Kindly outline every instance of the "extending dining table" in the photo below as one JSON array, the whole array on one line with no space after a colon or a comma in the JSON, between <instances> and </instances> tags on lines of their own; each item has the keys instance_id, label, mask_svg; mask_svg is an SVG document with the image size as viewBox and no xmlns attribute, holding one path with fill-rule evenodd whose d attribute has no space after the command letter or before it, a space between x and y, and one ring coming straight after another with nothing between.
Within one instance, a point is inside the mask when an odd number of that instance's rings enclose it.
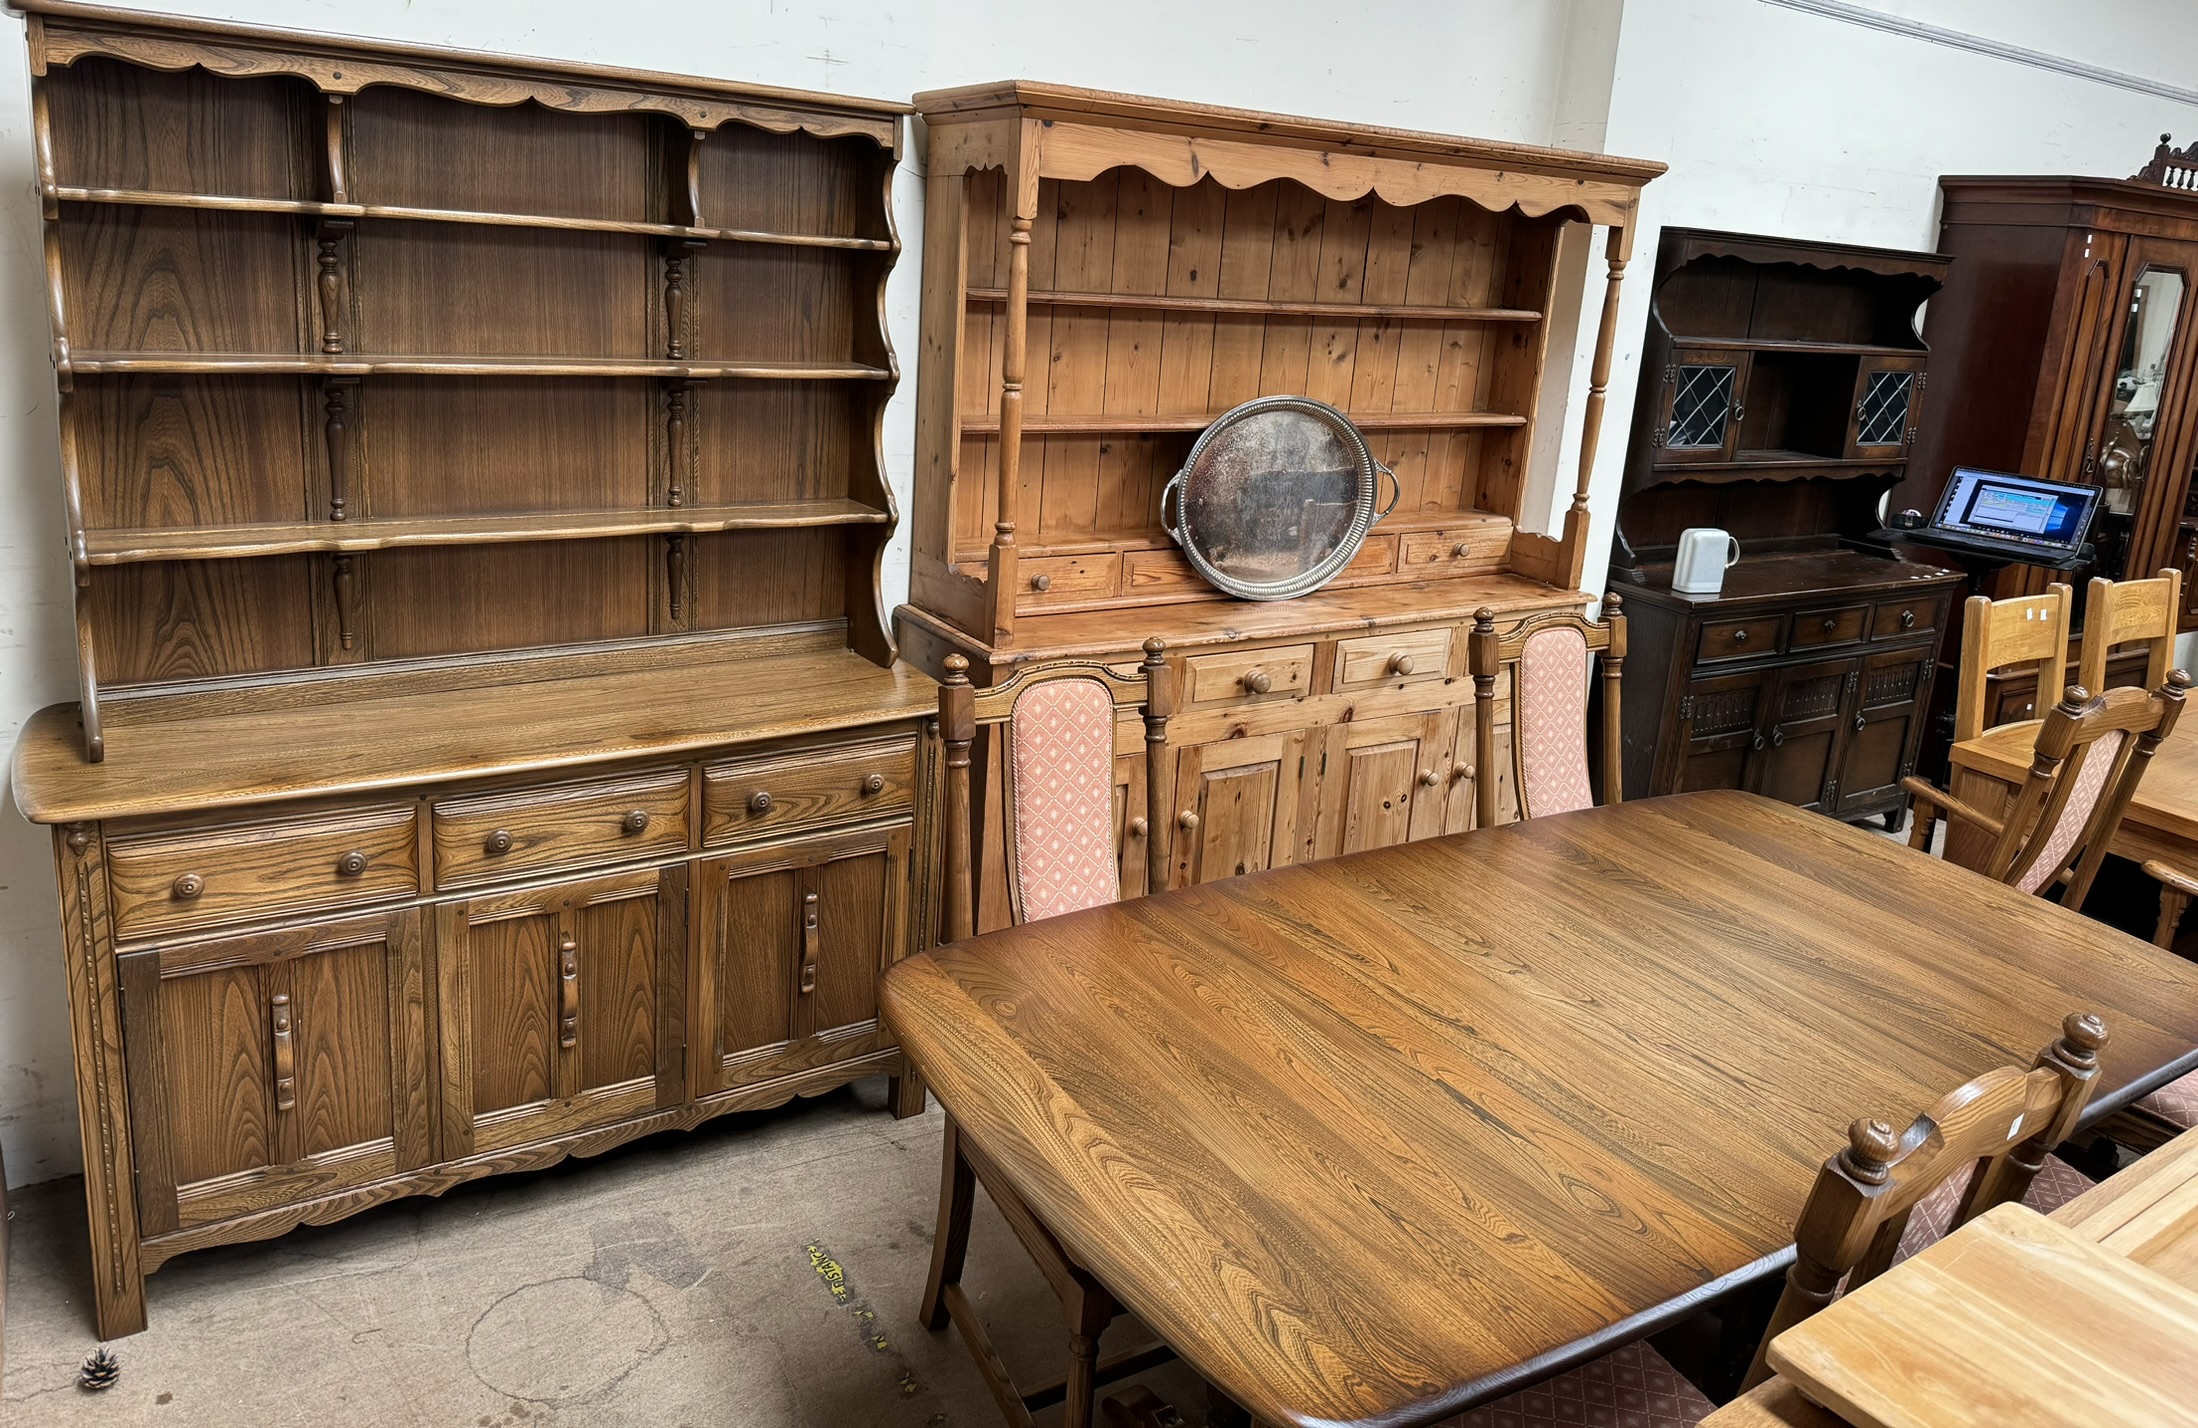
<instances>
[{"instance_id":1,"label":"extending dining table","mask_svg":"<svg viewBox=\"0 0 2198 1428\"><path fill-rule=\"evenodd\" d=\"M1859 1114L1903 1124L1941 1095L1992 1066L2029 1063L2072 1009L2097 1012L2110 1029L2090 1110L2101 1116L2198 1064L2198 967L2069 911L1846 825L1744 793L1715 791L1602 807L1257 873L998 931L902 961L884 978L882 1014L955 1123L1075 1259L1212 1384L1267 1424L1422 1423L1491 1398L1667 1324L1790 1263L1792 1227L1820 1165Z\"/></svg>"},{"instance_id":2,"label":"extending dining table","mask_svg":"<svg viewBox=\"0 0 2198 1428\"><path fill-rule=\"evenodd\" d=\"M2198 876L2198 719L2180 720L2152 756L2110 845L2110 851L2138 862L2155 858ZM1950 752L1949 792L1989 816L2000 818L2030 769L2040 720L2027 720L1995 727L1977 737L1955 744ZM1959 820L1948 828L1946 856L1965 865L1981 865L1991 848L1991 834Z\"/></svg>"}]
</instances>

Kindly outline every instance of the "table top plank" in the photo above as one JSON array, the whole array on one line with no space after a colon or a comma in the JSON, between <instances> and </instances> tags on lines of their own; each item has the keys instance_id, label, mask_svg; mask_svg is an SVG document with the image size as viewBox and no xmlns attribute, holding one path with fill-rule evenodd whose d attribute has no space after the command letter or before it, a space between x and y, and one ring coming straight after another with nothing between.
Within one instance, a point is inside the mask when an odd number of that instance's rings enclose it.
<instances>
[{"instance_id":1,"label":"table top plank","mask_svg":"<svg viewBox=\"0 0 2198 1428\"><path fill-rule=\"evenodd\" d=\"M2198 1130L2190 1130L2055 1211L2051 1218L2065 1227L2138 1262L2192 1290L2198 1291Z\"/></svg>"},{"instance_id":2,"label":"table top plank","mask_svg":"<svg viewBox=\"0 0 2198 1428\"><path fill-rule=\"evenodd\" d=\"M1741 794L1711 793L1623 805L1276 870L1014 928L902 962L885 979L884 1015L944 1104L1066 1247L1200 1371L1275 1424L1409 1422L1485 1398L1783 1264L1814 1171L1858 1113L1909 1118L1948 1089L1997 1064L2027 1063L2071 1009L2097 1010L2110 1024L2099 1089L2111 1103L2198 1059L2198 969L2110 929L1838 823Z\"/></svg>"},{"instance_id":3,"label":"table top plank","mask_svg":"<svg viewBox=\"0 0 2198 1428\"><path fill-rule=\"evenodd\" d=\"M1771 1364L1802 1391L1858 1428L2059 1428L2070 1423L2109 1423L2134 1428L2198 1425L2198 1406L2189 1389L2198 1381L2198 1294L2019 1205L2003 1205L1779 1336L1770 1347Z\"/></svg>"}]
</instances>

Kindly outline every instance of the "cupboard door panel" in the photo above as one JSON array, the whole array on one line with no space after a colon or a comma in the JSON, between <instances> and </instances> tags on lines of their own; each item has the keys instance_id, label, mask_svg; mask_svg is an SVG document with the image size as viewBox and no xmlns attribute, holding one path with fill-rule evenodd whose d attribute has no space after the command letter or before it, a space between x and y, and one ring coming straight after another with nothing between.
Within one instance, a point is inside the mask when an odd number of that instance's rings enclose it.
<instances>
[{"instance_id":1,"label":"cupboard door panel","mask_svg":"<svg viewBox=\"0 0 2198 1428\"><path fill-rule=\"evenodd\" d=\"M1842 813L1899 796L1899 780L1911 771L1934 668L1931 649L1907 649L1872 656L1861 663L1856 688L1846 713L1849 724L1846 749L1841 759L1837 811Z\"/></svg>"},{"instance_id":2,"label":"cupboard door panel","mask_svg":"<svg viewBox=\"0 0 2198 1428\"><path fill-rule=\"evenodd\" d=\"M1320 857L1385 846L1442 833L1455 720L1444 711L1349 722L1326 730L1320 764L1316 845Z\"/></svg>"},{"instance_id":3,"label":"cupboard door panel","mask_svg":"<svg viewBox=\"0 0 2198 1428\"><path fill-rule=\"evenodd\" d=\"M1300 819L1308 732L1303 730L1253 738L1223 740L1184 749L1177 756L1172 886L1183 886L1294 863L1311 852L1309 819ZM1307 846L1300 849L1301 827Z\"/></svg>"},{"instance_id":4,"label":"cupboard door panel","mask_svg":"<svg viewBox=\"0 0 2198 1428\"><path fill-rule=\"evenodd\" d=\"M1151 835L1147 813L1147 757L1141 748L1135 753L1117 753L1114 764L1114 815L1118 863L1118 880L1123 899L1145 896L1148 890L1147 841Z\"/></svg>"},{"instance_id":5,"label":"cupboard door panel","mask_svg":"<svg viewBox=\"0 0 2198 1428\"><path fill-rule=\"evenodd\" d=\"M686 869L674 866L447 904L437 911L444 1055L444 1157L462 1158L615 1122L676 1102L684 1092L675 1044L680 1021L667 1019L663 988L680 980Z\"/></svg>"},{"instance_id":6,"label":"cupboard door panel","mask_svg":"<svg viewBox=\"0 0 2198 1428\"><path fill-rule=\"evenodd\" d=\"M698 948L692 991L694 1024L713 1031L694 1057L693 1081L697 1095L736 1089L878 1050L887 1043L877 1020L876 979L906 944L911 825L906 822L844 834L829 834L718 858L700 865Z\"/></svg>"},{"instance_id":7,"label":"cupboard door panel","mask_svg":"<svg viewBox=\"0 0 2198 1428\"><path fill-rule=\"evenodd\" d=\"M117 961L124 992L124 1052L135 1147L140 1231L150 1237L335 1192L426 1164L429 1152L424 971L417 911L397 913L124 954Z\"/></svg>"},{"instance_id":8,"label":"cupboard door panel","mask_svg":"<svg viewBox=\"0 0 2198 1428\"><path fill-rule=\"evenodd\" d=\"M1790 667L1778 672L1771 700L1772 714L1764 747L1756 754L1755 790L1767 797L1815 811L1823 811L1834 795L1832 780L1840 745L1842 709L1853 683L1854 660L1837 660Z\"/></svg>"},{"instance_id":9,"label":"cupboard door panel","mask_svg":"<svg viewBox=\"0 0 2198 1428\"><path fill-rule=\"evenodd\" d=\"M1660 772L1653 791L1661 793L1750 787L1749 759L1759 739L1767 747L1764 724L1776 671L1763 669L1691 680L1680 702L1678 725L1668 753L1660 757Z\"/></svg>"}]
</instances>

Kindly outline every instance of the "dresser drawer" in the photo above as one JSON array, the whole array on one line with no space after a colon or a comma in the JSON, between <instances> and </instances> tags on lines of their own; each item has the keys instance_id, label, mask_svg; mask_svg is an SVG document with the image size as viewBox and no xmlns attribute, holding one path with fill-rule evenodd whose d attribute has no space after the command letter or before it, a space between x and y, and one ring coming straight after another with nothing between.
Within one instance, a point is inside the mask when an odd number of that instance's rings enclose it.
<instances>
[{"instance_id":1,"label":"dresser drawer","mask_svg":"<svg viewBox=\"0 0 2198 1428\"><path fill-rule=\"evenodd\" d=\"M1780 653L1784 647L1785 616L1761 616L1750 618L1714 621L1703 624L1696 657L1701 664Z\"/></svg>"},{"instance_id":2,"label":"dresser drawer","mask_svg":"<svg viewBox=\"0 0 2198 1428\"><path fill-rule=\"evenodd\" d=\"M170 833L112 838L107 845L112 910L118 938L335 909L418 894L416 812L410 805L382 807Z\"/></svg>"},{"instance_id":3,"label":"dresser drawer","mask_svg":"<svg viewBox=\"0 0 2198 1428\"><path fill-rule=\"evenodd\" d=\"M1797 612L1793 617L1790 645L1796 649L1853 643L1862 640L1867 623L1868 606L1858 605Z\"/></svg>"},{"instance_id":4,"label":"dresser drawer","mask_svg":"<svg viewBox=\"0 0 2198 1428\"><path fill-rule=\"evenodd\" d=\"M1371 688L1396 683L1417 683L1446 677L1450 642L1450 630L1442 628L1385 635L1364 636L1338 641L1333 688L1337 691Z\"/></svg>"},{"instance_id":5,"label":"dresser drawer","mask_svg":"<svg viewBox=\"0 0 2198 1428\"><path fill-rule=\"evenodd\" d=\"M439 801L433 811L432 836L438 889L473 886L540 872L615 862L681 850L689 843L690 778L684 769L663 769L611 778Z\"/></svg>"},{"instance_id":6,"label":"dresser drawer","mask_svg":"<svg viewBox=\"0 0 2198 1428\"><path fill-rule=\"evenodd\" d=\"M1240 698L1280 699L1304 696L1309 688L1315 647L1309 643L1255 650L1238 650L1188 657L1185 661L1185 697L1192 704L1206 704Z\"/></svg>"},{"instance_id":7,"label":"dresser drawer","mask_svg":"<svg viewBox=\"0 0 2198 1428\"><path fill-rule=\"evenodd\" d=\"M1929 632L1936 628L1939 596L1932 594L1899 599L1883 600L1876 605L1871 624L1871 639L1888 639Z\"/></svg>"},{"instance_id":8,"label":"dresser drawer","mask_svg":"<svg viewBox=\"0 0 2198 1428\"><path fill-rule=\"evenodd\" d=\"M1111 599L1116 593L1121 558L1116 552L1090 555L1026 558L1019 561L1018 576L1025 586L1017 601L1018 609L1037 609Z\"/></svg>"},{"instance_id":9,"label":"dresser drawer","mask_svg":"<svg viewBox=\"0 0 2198 1428\"><path fill-rule=\"evenodd\" d=\"M914 804L915 738L911 735L866 744L720 764L705 771L703 841L710 846L770 836L781 832L837 822L850 822L908 809Z\"/></svg>"}]
</instances>

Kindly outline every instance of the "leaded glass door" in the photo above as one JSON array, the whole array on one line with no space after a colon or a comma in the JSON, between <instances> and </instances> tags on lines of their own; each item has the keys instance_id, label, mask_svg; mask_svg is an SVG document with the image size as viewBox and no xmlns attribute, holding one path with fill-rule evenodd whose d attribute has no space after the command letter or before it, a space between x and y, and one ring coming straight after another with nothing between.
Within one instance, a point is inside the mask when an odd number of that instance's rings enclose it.
<instances>
[{"instance_id":1,"label":"leaded glass door","mask_svg":"<svg viewBox=\"0 0 2198 1428\"><path fill-rule=\"evenodd\" d=\"M1847 454L1850 458L1903 459L1920 426L1925 380L1925 356L1869 356L1861 360L1848 431Z\"/></svg>"},{"instance_id":2,"label":"leaded glass door","mask_svg":"<svg viewBox=\"0 0 2198 1428\"><path fill-rule=\"evenodd\" d=\"M1744 400L1750 354L1745 349L1677 346L1663 375L1655 440L1660 448L1659 463L1714 463L1731 461L1738 446L1740 426L1745 416Z\"/></svg>"}]
</instances>

